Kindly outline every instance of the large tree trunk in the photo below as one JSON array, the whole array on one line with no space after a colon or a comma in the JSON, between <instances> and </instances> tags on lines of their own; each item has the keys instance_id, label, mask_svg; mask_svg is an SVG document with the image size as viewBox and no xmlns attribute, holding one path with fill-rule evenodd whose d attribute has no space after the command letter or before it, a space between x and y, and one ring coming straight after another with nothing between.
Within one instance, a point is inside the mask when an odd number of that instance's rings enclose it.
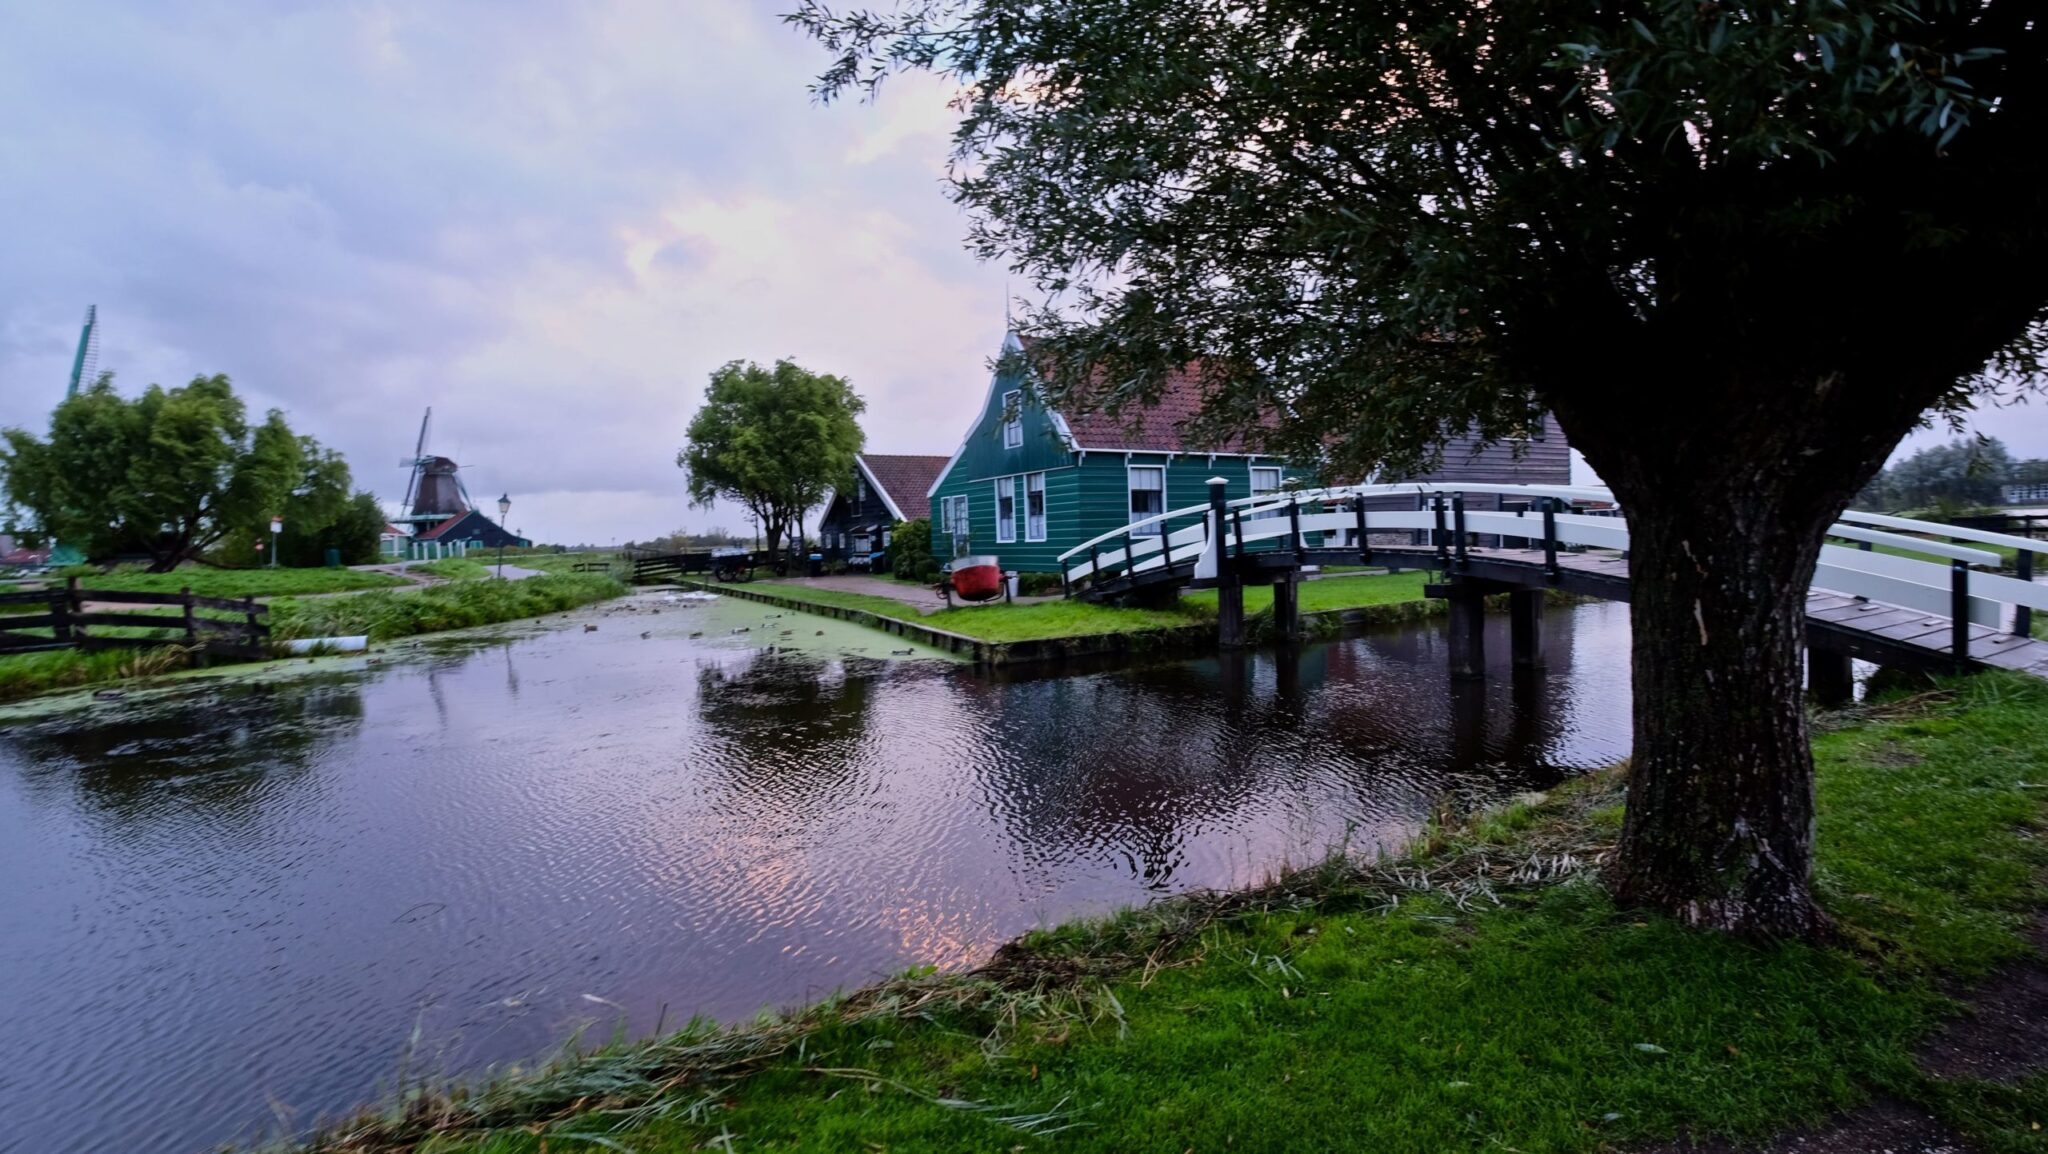
<instances>
[{"instance_id":1,"label":"large tree trunk","mask_svg":"<svg viewBox=\"0 0 2048 1154\"><path fill-rule=\"evenodd\" d=\"M1814 813L1812 771L1802 689L1805 595L1828 518L1755 506L1663 504L1651 497L1628 502L1632 599L1634 744L1625 826L1614 882L1619 900L1668 912L1687 924L1768 936L1812 937L1825 923L1808 890Z\"/></svg>"},{"instance_id":2,"label":"large tree trunk","mask_svg":"<svg viewBox=\"0 0 2048 1154\"><path fill-rule=\"evenodd\" d=\"M1802 681L1806 598L1826 529L1882 462L1919 411L1909 397L1850 405L1831 376L1814 383L1675 382L1669 394L1698 400L1688 407L1655 397L1604 406L1558 405L1567 433L1617 493L1630 527L1634 747L1623 836L1611 879L1618 901L1664 912L1689 925L1765 937L1813 938L1827 925L1810 891L1814 821L1813 776Z\"/></svg>"}]
</instances>

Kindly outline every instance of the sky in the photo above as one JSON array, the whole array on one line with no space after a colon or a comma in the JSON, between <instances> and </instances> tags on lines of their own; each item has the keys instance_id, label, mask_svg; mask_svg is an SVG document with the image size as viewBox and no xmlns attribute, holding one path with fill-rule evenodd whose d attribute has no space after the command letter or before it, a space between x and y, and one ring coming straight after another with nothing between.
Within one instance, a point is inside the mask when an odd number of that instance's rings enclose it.
<instances>
[{"instance_id":1,"label":"sky","mask_svg":"<svg viewBox=\"0 0 2048 1154\"><path fill-rule=\"evenodd\" d=\"M743 527L734 511L691 509L674 458L709 374L726 361L785 358L848 377L869 405L864 424L872 451L950 454L979 403L1004 328L1005 272L964 253L965 222L941 185L952 118L943 85L926 76L894 79L876 104L815 105L806 87L827 62L823 50L779 22L775 0L627 0L406 4L201 0L176 4L0 0L0 425L41 428L63 391L85 306L99 306L101 359L125 392L224 371L256 409L283 408L295 427L346 453L360 485L396 502L424 408L435 409L430 450L455 457L477 502L511 495L510 526L542 541L608 543L686 528ZM2025 456L2048 456L2048 407L2036 405L1981 414L1974 423Z\"/></svg>"}]
</instances>

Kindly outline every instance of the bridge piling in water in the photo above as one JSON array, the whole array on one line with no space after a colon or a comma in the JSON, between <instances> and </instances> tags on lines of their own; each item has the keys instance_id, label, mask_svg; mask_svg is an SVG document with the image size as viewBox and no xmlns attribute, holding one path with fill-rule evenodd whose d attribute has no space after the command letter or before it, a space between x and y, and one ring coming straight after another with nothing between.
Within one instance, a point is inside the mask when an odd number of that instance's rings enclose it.
<instances>
[{"instance_id":1,"label":"bridge piling in water","mask_svg":"<svg viewBox=\"0 0 2048 1154\"><path fill-rule=\"evenodd\" d=\"M1511 664L1518 669L1542 669L1545 664L1542 640L1542 625L1545 606L1545 590L1541 588L1513 589L1509 594L1511 649Z\"/></svg>"},{"instance_id":2,"label":"bridge piling in water","mask_svg":"<svg viewBox=\"0 0 2048 1154\"><path fill-rule=\"evenodd\" d=\"M1447 596L1449 628L1448 632L1450 675L1455 679L1483 679L1485 675L1484 633L1486 612L1483 591L1475 586L1456 584L1450 586Z\"/></svg>"},{"instance_id":3,"label":"bridge piling in water","mask_svg":"<svg viewBox=\"0 0 2048 1154\"><path fill-rule=\"evenodd\" d=\"M1235 511L1227 511L1227 481L1221 477L1208 480L1211 534L1219 538L1212 545L1217 561L1218 627L1218 646L1225 649L1240 648L1245 644L1243 582L1229 554L1227 539L1239 541L1238 550L1242 554L1242 527ZM1223 538L1225 524L1231 525L1231 538Z\"/></svg>"}]
</instances>

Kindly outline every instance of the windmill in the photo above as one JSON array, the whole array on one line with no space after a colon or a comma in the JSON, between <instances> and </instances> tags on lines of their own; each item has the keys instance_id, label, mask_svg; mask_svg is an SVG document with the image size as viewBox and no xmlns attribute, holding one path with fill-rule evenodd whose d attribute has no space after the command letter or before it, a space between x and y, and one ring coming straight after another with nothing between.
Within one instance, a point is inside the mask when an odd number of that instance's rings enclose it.
<instances>
[{"instance_id":1,"label":"windmill","mask_svg":"<svg viewBox=\"0 0 2048 1154\"><path fill-rule=\"evenodd\" d=\"M82 328L68 384L67 399L77 396L82 383L90 385L96 370L99 351L99 334L96 316L96 306L89 305Z\"/></svg>"},{"instance_id":2,"label":"windmill","mask_svg":"<svg viewBox=\"0 0 2048 1154\"><path fill-rule=\"evenodd\" d=\"M414 452L411 457L400 461L400 466L411 469L406 496L401 504L407 511L398 521L414 523L434 523L468 512L472 507L458 472L459 465L450 458L427 454L432 407L428 407L422 421Z\"/></svg>"}]
</instances>

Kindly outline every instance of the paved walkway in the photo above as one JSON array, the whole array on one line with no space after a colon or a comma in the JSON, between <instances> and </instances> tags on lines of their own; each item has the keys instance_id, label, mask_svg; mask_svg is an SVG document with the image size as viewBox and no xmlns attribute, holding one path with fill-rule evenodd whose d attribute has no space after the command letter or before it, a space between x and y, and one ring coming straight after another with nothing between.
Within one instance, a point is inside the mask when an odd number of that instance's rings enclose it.
<instances>
[{"instance_id":1,"label":"paved walkway","mask_svg":"<svg viewBox=\"0 0 2048 1154\"><path fill-rule=\"evenodd\" d=\"M878 577L850 574L818 578L798 577L778 579L777 583L889 598L916 607L921 614L935 612L947 608L945 600L933 586L896 581ZM1058 595L1015 598L1016 603L1021 604L1058 600Z\"/></svg>"}]
</instances>

